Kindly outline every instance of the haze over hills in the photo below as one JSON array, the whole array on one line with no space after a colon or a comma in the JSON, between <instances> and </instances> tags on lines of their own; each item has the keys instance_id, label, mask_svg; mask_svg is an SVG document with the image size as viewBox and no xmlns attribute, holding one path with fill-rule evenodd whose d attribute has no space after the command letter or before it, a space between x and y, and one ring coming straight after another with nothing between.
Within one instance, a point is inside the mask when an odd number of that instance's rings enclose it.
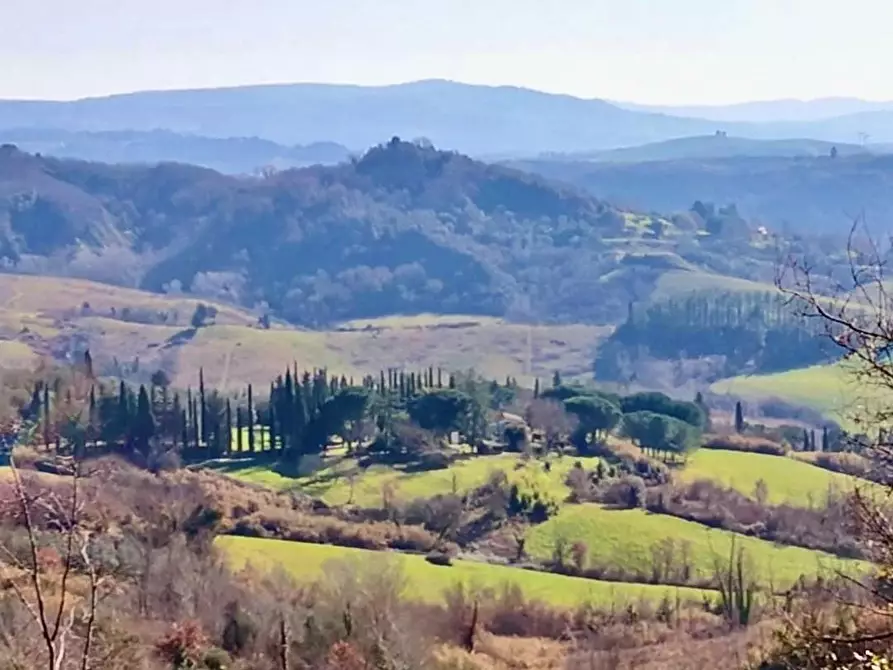
<instances>
[{"instance_id":1,"label":"haze over hills","mask_svg":"<svg viewBox=\"0 0 893 670\"><path fill-rule=\"evenodd\" d=\"M125 166L35 157L6 146L0 155L0 252L9 271L76 276L153 290L185 290L249 306L265 303L274 314L300 324L315 325L401 313L438 312L601 323L622 317L630 300L645 300L654 290L672 291L672 283L684 277L688 285L771 280L775 262L774 250L752 243L749 225L732 211L711 218L659 216L620 210L599 199L531 175L411 143L396 141L369 150L360 160L335 166L289 170L258 178L225 176L207 169L187 165Z\"/></svg>"},{"instance_id":2,"label":"haze over hills","mask_svg":"<svg viewBox=\"0 0 893 670\"><path fill-rule=\"evenodd\" d=\"M367 147L386 137L427 138L442 147L477 156L527 156L547 152L573 152L612 149L677 138L715 133L718 121L629 109L601 100L551 94L521 88L481 86L438 80L430 80L390 86L372 87L318 84L292 84L196 90L143 92L69 102L0 100L0 129L50 129L87 132L168 130L172 132L220 138L259 137L289 146L331 141L355 150ZM859 132L866 132L874 142L893 141L893 111L866 111L822 120L766 123L722 122L722 130L733 136L761 139L809 138L837 142L858 142Z\"/></svg>"},{"instance_id":3,"label":"haze over hills","mask_svg":"<svg viewBox=\"0 0 893 670\"><path fill-rule=\"evenodd\" d=\"M893 101L873 101L844 97L829 97L810 100L787 99L781 100L754 101L725 105L694 105L682 106L660 105L647 105L625 102L615 102L618 106L632 110L666 114L685 117L694 117L726 122L738 122L765 123L783 121L815 121L826 120L841 116L872 112L893 110Z\"/></svg>"},{"instance_id":4,"label":"haze over hills","mask_svg":"<svg viewBox=\"0 0 893 670\"><path fill-rule=\"evenodd\" d=\"M676 211L699 199L724 204L735 203L744 218L759 220L777 230L786 226L801 233L826 233L845 235L856 216L862 214L875 225L884 226L893 219L893 155L844 155L845 151L834 160L830 156L800 157L770 156L702 158L640 162L600 162L596 160L536 160L511 162L513 166L584 188L596 196L626 207L660 211Z\"/></svg>"},{"instance_id":5,"label":"haze over hills","mask_svg":"<svg viewBox=\"0 0 893 670\"><path fill-rule=\"evenodd\" d=\"M298 146L287 146L255 137L212 138L163 130L141 131L106 131L100 132L72 131L38 128L0 129L0 144L13 144L25 152L111 163L148 163L175 162L193 164L228 173L251 173L268 166L278 169L323 164L334 164L348 159L350 152L346 147L330 142L319 142Z\"/></svg>"},{"instance_id":6,"label":"haze over hills","mask_svg":"<svg viewBox=\"0 0 893 670\"><path fill-rule=\"evenodd\" d=\"M569 154L545 154L540 157L549 160L587 160L591 161L632 163L652 161L710 158L763 157L808 157L829 156L832 152L839 156L856 155L866 155L872 153L889 153L888 148L883 145L861 145L805 139L759 140L716 134L674 139L637 146L593 152L584 152Z\"/></svg>"}]
</instances>

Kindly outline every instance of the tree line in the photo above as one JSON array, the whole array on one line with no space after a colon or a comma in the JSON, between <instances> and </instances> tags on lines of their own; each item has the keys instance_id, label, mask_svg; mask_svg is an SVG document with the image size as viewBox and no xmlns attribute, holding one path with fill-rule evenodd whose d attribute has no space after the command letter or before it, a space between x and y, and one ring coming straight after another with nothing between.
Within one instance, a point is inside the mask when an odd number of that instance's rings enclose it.
<instances>
[{"instance_id":1,"label":"tree line","mask_svg":"<svg viewBox=\"0 0 893 670\"><path fill-rule=\"evenodd\" d=\"M711 292L707 291L658 302L639 309L630 306L627 318L600 348L594 366L598 378L620 380L624 375L624 363L633 363L644 358L669 360L694 359L715 356L724 358L727 376L747 371L766 373L812 365L830 360L834 355L834 347L825 335L822 325L802 318L794 312L782 295L766 292Z\"/></svg>"}]
</instances>

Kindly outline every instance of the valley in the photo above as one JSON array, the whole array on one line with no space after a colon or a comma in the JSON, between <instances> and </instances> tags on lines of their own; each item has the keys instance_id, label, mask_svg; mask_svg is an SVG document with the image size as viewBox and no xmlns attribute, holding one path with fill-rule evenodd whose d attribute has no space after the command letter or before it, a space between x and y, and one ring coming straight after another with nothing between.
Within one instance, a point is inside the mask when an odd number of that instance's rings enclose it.
<instances>
[{"instance_id":1,"label":"valley","mask_svg":"<svg viewBox=\"0 0 893 670\"><path fill-rule=\"evenodd\" d=\"M472 138L455 110L436 126L447 147L475 145L474 155L516 148L510 166L399 137L353 152L380 124L370 110L391 108L394 89L264 87L252 91L180 92L180 111L154 106L167 93L30 107L37 121L58 120L65 130L16 129L27 149L0 146L0 600L22 631L49 583L88 667L101 651L122 667L195 669L436 670L659 668L726 667L731 654L796 656L803 644L771 633L851 603L873 612L890 570L888 434L889 342L882 252L831 224L834 207L869 192L885 213L885 150L826 139L772 139L769 128L738 137L704 136L705 121L568 98L559 119L598 111L641 145L611 147L606 128L545 129L522 146L512 126L495 131L499 109L483 112ZM276 141L213 136L255 126L256 109L209 121L204 103L251 94L299 108L310 90L319 109L364 107L370 118L323 142L297 123L268 126ZM469 99L552 106L556 100L527 90L474 88ZM466 90L440 81L396 88L408 110L420 97ZM128 104L155 110L170 128L152 131L129 120ZM512 645L537 645L542 654L519 665L501 656ZM0 119L19 119L19 105L0 102ZM852 610L847 615L868 631L877 623ZM162 160L175 149L195 165ZM68 115L88 107L90 121Z\"/></svg>"}]
</instances>

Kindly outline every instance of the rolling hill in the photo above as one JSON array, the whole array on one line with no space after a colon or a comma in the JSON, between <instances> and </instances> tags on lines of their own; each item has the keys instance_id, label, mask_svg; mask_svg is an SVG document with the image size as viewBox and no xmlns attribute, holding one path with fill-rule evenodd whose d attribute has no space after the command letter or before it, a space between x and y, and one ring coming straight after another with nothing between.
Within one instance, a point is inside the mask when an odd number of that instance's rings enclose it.
<instances>
[{"instance_id":1,"label":"rolling hill","mask_svg":"<svg viewBox=\"0 0 893 670\"><path fill-rule=\"evenodd\" d=\"M683 158L642 162L559 160L515 161L512 166L584 188L595 196L628 208L669 212L686 210L696 199L724 204L734 203L745 218L758 220L776 231L786 228L799 232L835 234L842 237L848 232L854 217L863 212L869 221L888 221L893 215L893 201L890 197L893 155L847 154L843 151L835 160L826 155L792 157L782 156L764 156ZM672 146L642 148L643 152L675 151Z\"/></svg>"},{"instance_id":2,"label":"rolling hill","mask_svg":"<svg viewBox=\"0 0 893 670\"><path fill-rule=\"evenodd\" d=\"M716 134L702 136L679 138L637 146L594 152L560 155L545 155L540 158L551 160L575 160L616 163L634 163L654 161L748 157L810 157L829 156L833 148L839 156L866 155L873 153L887 153L882 146L864 147L860 145L805 139L760 140Z\"/></svg>"},{"instance_id":3,"label":"rolling hill","mask_svg":"<svg viewBox=\"0 0 893 670\"><path fill-rule=\"evenodd\" d=\"M109 163L128 163L151 164L174 162L198 165L226 173L253 173L263 168L273 167L279 169L320 164L333 164L347 160L351 154L347 148L332 142L320 142L299 146L287 146L255 137L238 137L216 138L161 130L102 132L68 131L50 128L0 129L0 143L14 145L23 151L62 158L71 158Z\"/></svg>"},{"instance_id":4,"label":"rolling hill","mask_svg":"<svg viewBox=\"0 0 893 670\"><path fill-rule=\"evenodd\" d=\"M645 300L668 272L719 275L759 282L772 278L776 256L740 218L713 234L688 220L680 222L655 214L620 210L577 189L511 169L395 139L348 163L275 172L261 177L236 177L185 164L115 165L32 156L10 146L0 147L0 264L8 272L79 277L159 292L181 292L255 308L304 326L324 327L350 320L419 313L466 314L532 322L609 323L621 318L631 300ZM600 300L587 298L595 290Z\"/></svg>"}]
</instances>

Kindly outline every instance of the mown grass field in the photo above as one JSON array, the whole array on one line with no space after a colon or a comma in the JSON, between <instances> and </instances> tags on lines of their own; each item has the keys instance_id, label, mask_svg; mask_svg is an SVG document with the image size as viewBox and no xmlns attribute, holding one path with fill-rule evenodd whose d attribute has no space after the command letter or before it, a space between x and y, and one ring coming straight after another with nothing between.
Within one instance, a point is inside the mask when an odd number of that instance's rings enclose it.
<instances>
[{"instance_id":1,"label":"mown grass field","mask_svg":"<svg viewBox=\"0 0 893 670\"><path fill-rule=\"evenodd\" d=\"M9 341L13 346L0 346L0 365L31 365L27 350L39 356L58 350L73 334L86 338L99 368L115 359L126 363L138 358L143 369L165 369L176 386L196 385L199 368L204 370L206 384L230 389L247 383L266 384L292 362L304 369L327 367L335 373L359 378L386 368L422 368L435 365L452 370L473 368L489 377L502 379L510 375L529 385L537 377L545 380L558 368L569 378L588 373L597 341L611 331L606 327L586 325L525 325L490 317L459 315L401 315L346 323L325 331L312 331L275 325L270 331L254 327L257 316L249 311L217 303L216 323L187 334L192 313L199 300L64 278L0 274L0 342ZM123 320L120 315L125 309L167 313L166 324L143 324Z\"/></svg>"},{"instance_id":2,"label":"mown grass field","mask_svg":"<svg viewBox=\"0 0 893 670\"><path fill-rule=\"evenodd\" d=\"M867 564L857 561L846 561L826 554L797 547L785 547L755 538L733 534L727 531L716 530L671 516L650 514L642 510L610 510L594 504L565 506L555 517L528 530L526 548L529 554L543 560L552 559L557 540L561 538L570 543L581 541L587 545L590 564L622 567L633 573L650 574L655 550L670 538L674 544L676 556L680 556L682 543L687 543L694 577L710 578L714 573L715 560L728 561L733 535L737 545L744 549L760 578L773 587L787 588L802 575L831 574L836 570L857 573L868 568Z\"/></svg>"},{"instance_id":3,"label":"mown grass field","mask_svg":"<svg viewBox=\"0 0 893 670\"><path fill-rule=\"evenodd\" d=\"M753 497L757 481L764 480L768 491L768 501L772 504L790 504L800 506L824 505L830 491L842 494L851 493L857 485L865 490L877 488L871 483L852 476L823 469L805 461L786 456L777 456L746 452L705 449L701 449L690 456L684 468L678 475L682 481L690 482L699 479L706 479L737 490L745 495Z\"/></svg>"},{"instance_id":4,"label":"mown grass field","mask_svg":"<svg viewBox=\"0 0 893 670\"><path fill-rule=\"evenodd\" d=\"M658 601L665 597L701 600L704 592L697 589L641 584L603 582L502 566L459 560L449 567L435 566L427 562L420 556L368 551L327 545L318 545L276 540L223 536L215 541L237 570L250 565L252 569L271 570L282 568L299 580L313 580L322 577L327 562L343 560L355 561L356 569L384 570L381 562L393 561L401 565L407 584L406 595L424 601L441 603L445 591L460 583L471 589L501 589L508 585L517 585L527 598L540 600L558 606L573 606L592 603L604 606L631 602L643 599Z\"/></svg>"},{"instance_id":5,"label":"mown grass field","mask_svg":"<svg viewBox=\"0 0 893 670\"><path fill-rule=\"evenodd\" d=\"M848 363L815 366L766 375L740 376L716 382L710 389L715 392L731 394L747 400L761 401L776 398L792 404L812 408L847 428L857 428L852 420L855 415L863 415L882 404L888 404L890 391L869 386L855 377L853 369Z\"/></svg>"},{"instance_id":6,"label":"mown grass field","mask_svg":"<svg viewBox=\"0 0 893 670\"><path fill-rule=\"evenodd\" d=\"M519 454L503 454L492 456L479 456L457 461L448 468L421 472L406 472L380 464L362 470L354 458L334 456L321 463L321 467L308 475L293 478L280 475L269 466L263 465L223 469L228 474L242 480L279 490L293 488L319 498L331 505L343 505L349 502L364 507L380 507L383 503L383 490L391 488L396 499L404 501L454 492L463 492L484 484L494 471L503 471L522 488L537 488L550 494L559 500L564 500L569 492L564 482L570 470L578 460L587 470L596 467L598 458L550 457L550 471L546 472L542 461L524 462Z\"/></svg>"}]
</instances>

